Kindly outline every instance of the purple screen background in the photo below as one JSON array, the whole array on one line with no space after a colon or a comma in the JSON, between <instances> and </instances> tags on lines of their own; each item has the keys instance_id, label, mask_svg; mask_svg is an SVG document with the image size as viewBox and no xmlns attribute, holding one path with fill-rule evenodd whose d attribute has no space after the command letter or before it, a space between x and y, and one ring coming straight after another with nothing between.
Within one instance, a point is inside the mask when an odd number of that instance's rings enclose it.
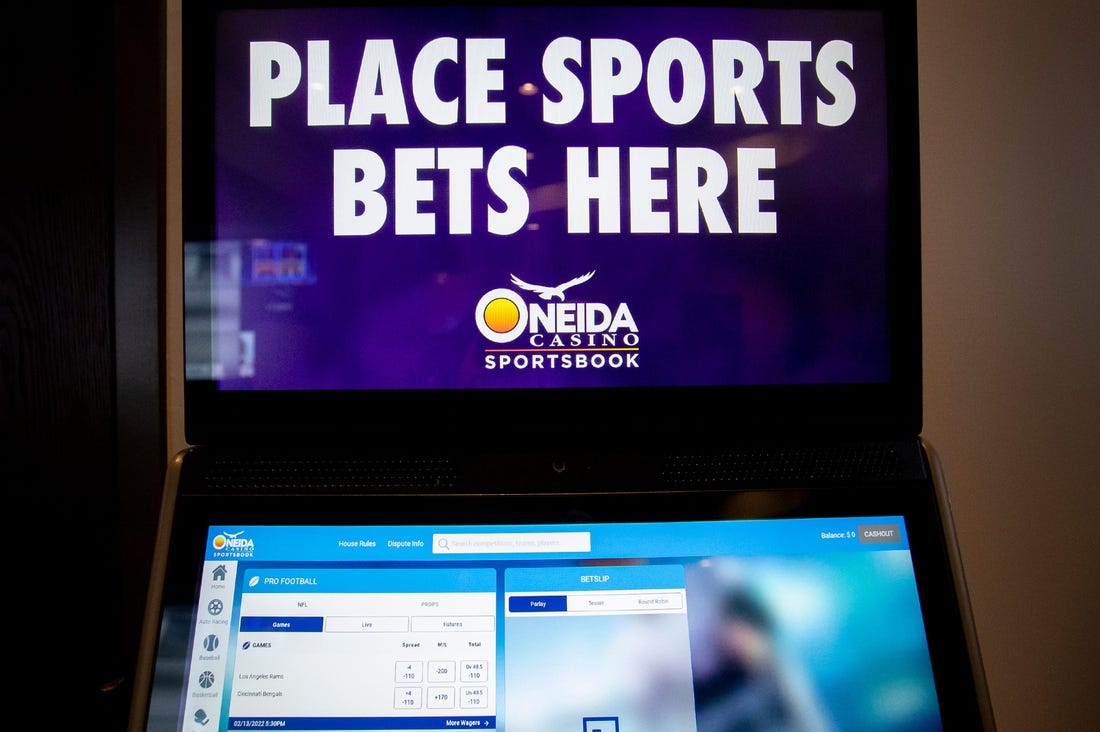
<instances>
[{"instance_id":1,"label":"purple screen background","mask_svg":"<svg viewBox=\"0 0 1100 732\"><path fill-rule=\"evenodd\" d=\"M219 17L215 56L213 284L214 378L227 389L422 389L879 383L888 380L886 92L881 18L874 13L630 7L510 8L408 8L224 12ZM592 124L587 100L576 121L561 127L542 121L542 95L524 96L517 90L526 81L553 95L542 74L541 59L548 42L561 35L581 39L586 56L591 37L631 41L646 62L654 45L670 36L688 39L700 52L709 73L712 39L739 39L753 44L765 57L765 75L756 92L769 124L713 124L712 86L695 121L671 126L653 113L644 86L616 100L614 124ZM623 193L622 233L568 234L563 196L566 147L619 146L625 184L628 147L703 147L722 152L731 166L729 184L721 199L733 234L678 234L654 234L629 234L628 195ZM568 291L567 302L627 303L637 327L636 367L484 369L485 349L502 348L483 337L474 321L477 301L491 289L512 288L527 302L543 302L509 284L510 275L538 284L557 284L594 270L593 279ZM419 208L436 212L436 235L393 234L393 148L482 147L486 158L506 144L529 150L527 175L521 179L532 203L527 228L506 237L486 232L485 207L498 204L480 170L473 172L472 235L448 235L446 175L421 173L435 182L435 200ZM369 38L394 39L410 124L310 127L306 123L306 41L330 40L330 100L351 108L364 41ZM814 53L834 38L853 43L854 69L841 68L856 90L855 113L839 128L817 124L814 103L823 92L811 63L802 64L802 125L780 125L777 65L767 60L768 40L810 40ZM380 232L369 236L333 236L333 149L370 148L386 161L390 214ZM249 42L279 41L295 47L304 66L298 92L274 102L272 127L249 127ZM465 124L462 96L463 38L505 38L506 58L491 65L503 71L504 89L490 97L506 104L507 124ZM738 234L732 148L774 147L777 165L760 176L774 181L775 234ZM412 61L426 41L443 36L459 38L459 65L443 64L437 79L441 98L460 97L459 123L448 127L431 124L418 113L411 91ZM588 90L587 66L578 73ZM528 347L523 337L508 347Z\"/></svg>"}]
</instances>

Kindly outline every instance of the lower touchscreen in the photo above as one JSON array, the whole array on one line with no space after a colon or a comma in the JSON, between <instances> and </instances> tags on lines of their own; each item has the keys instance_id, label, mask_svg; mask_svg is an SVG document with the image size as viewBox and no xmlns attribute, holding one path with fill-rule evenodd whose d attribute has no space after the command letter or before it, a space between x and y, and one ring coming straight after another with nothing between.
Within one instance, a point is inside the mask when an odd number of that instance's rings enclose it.
<instances>
[{"instance_id":1,"label":"lower touchscreen","mask_svg":"<svg viewBox=\"0 0 1100 732\"><path fill-rule=\"evenodd\" d=\"M922 730L942 727L904 518L897 515L847 518L505 526L210 526L195 607L166 607L162 638L188 638L173 670L159 664L148 728L194 730L496 730L507 732L725 732L729 730ZM170 633L171 624L187 624L186 633Z\"/></svg>"}]
</instances>

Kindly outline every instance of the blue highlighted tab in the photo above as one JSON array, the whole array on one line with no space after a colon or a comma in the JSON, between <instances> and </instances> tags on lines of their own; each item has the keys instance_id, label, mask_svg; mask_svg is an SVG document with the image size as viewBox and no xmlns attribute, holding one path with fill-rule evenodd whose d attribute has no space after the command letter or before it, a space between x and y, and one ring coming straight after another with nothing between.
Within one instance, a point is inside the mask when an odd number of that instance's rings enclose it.
<instances>
[{"instance_id":1,"label":"blue highlighted tab","mask_svg":"<svg viewBox=\"0 0 1100 732\"><path fill-rule=\"evenodd\" d=\"M567 598L563 595L541 595L537 596L509 596L509 612L563 612L567 610Z\"/></svg>"},{"instance_id":2,"label":"blue highlighted tab","mask_svg":"<svg viewBox=\"0 0 1100 732\"><path fill-rule=\"evenodd\" d=\"M318 616L299 617L245 616L240 619L240 632L322 632L324 619Z\"/></svg>"}]
</instances>

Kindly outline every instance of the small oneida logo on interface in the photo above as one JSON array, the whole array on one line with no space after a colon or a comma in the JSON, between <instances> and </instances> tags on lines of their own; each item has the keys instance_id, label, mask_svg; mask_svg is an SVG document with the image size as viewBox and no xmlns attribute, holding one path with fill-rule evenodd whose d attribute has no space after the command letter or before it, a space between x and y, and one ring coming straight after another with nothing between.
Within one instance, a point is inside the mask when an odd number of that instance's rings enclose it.
<instances>
[{"instance_id":1,"label":"small oneida logo on interface","mask_svg":"<svg viewBox=\"0 0 1100 732\"><path fill-rule=\"evenodd\" d=\"M251 557L254 551L254 541L250 538L244 537L244 530L234 533L222 532L213 537L212 544L215 557Z\"/></svg>"},{"instance_id":2,"label":"small oneida logo on interface","mask_svg":"<svg viewBox=\"0 0 1100 732\"><path fill-rule=\"evenodd\" d=\"M516 288L536 295L539 301L527 302L516 289L496 288L484 294L476 306L475 321L480 332L486 339L499 346L486 348L484 366L486 370L517 369L567 369L638 368L639 335L637 326L627 304L621 302L614 306L600 302L572 301L574 289L590 281L596 273L592 271L556 285L531 284L512 274L511 281Z\"/></svg>"}]
</instances>

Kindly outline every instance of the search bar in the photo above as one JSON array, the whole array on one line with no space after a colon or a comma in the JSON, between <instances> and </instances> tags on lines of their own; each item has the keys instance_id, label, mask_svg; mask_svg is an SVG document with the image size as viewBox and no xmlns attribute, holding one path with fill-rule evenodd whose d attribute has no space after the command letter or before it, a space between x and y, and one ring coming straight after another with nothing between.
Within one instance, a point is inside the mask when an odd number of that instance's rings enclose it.
<instances>
[{"instance_id":1,"label":"search bar","mask_svg":"<svg viewBox=\"0 0 1100 732\"><path fill-rule=\"evenodd\" d=\"M470 554L525 553L591 552L590 532L512 532L510 533L441 533L433 534L432 543L432 554Z\"/></svg>"}]
</instances>

